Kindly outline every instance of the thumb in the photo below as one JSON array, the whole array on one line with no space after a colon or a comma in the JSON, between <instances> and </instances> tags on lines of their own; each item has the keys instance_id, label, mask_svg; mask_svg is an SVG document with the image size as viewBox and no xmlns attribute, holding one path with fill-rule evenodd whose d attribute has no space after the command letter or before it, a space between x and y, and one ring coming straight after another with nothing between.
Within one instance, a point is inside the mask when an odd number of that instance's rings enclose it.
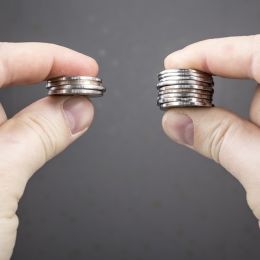
<instances>
[{"instance_id":1,"label":"thumb","mask_svg":"<svg viewBox=\"0 0 260 260\"><path fill-rule=\"evenodd\" d=\"M0 128L0 152L1 156L0 165L0 259L9 259L15 242L18 220L15 214L18 202L22 195L26 184L31 175L47 161L54 156L64 150L67 146L81 135L90 126L93 116L93 106L86 98L80 97L47 97L29 106L11 119L5 122Z\"/></svg>"},{"instance_id":2,"label":"thumb","mask_svg":"<svg viewBox=\"0 0 260 260\"><path fill-rule=\"evenodd\" d=\"M219 163L239 180L246 190L248 202L256 217L260 220L260 176L259 172L260 164L259 156L260 138L260 132L259 128L250 122L243 119L225 110L218 108L199 108L193 109L180 108L168 110L165 114L162 122L164 131L170 138L179 143L185 145L207 157L214 160Z\"/></svg>"}]
</instances>

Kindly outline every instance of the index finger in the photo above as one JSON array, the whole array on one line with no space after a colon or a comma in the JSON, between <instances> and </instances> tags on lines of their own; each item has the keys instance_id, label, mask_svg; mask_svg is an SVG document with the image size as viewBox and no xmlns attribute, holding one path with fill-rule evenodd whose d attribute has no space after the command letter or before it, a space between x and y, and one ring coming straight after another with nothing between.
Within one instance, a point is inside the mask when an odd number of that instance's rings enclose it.
<instances>
[{"instance_id":1,"label":"index finger","mask_svg":"<svg viewBox=\"0 0 260 260\"><path fill-rule=\"evenodd\" d=\"M173 68L189 68L201 70L212 74L230 78L245 78L254 79L260 84L260 35L256 35L252 36L244 36L213 39L202 41L188 46L183 49L169 55L164 61L166 69Z\"/></svg>"},{"instance_id":2,"label":"index finger","mask_svg":"<svg viewBox=\"0 0 260 260\"><path fill-rule=\"evenodd\" d=\"M64 75L84 75L95 76L98 72L98 66L95 60L87 56L67 48L53 44L43 43L0 43L0 87L15 84L32 84L53 77Z\"/></svg>"}]
</instances>

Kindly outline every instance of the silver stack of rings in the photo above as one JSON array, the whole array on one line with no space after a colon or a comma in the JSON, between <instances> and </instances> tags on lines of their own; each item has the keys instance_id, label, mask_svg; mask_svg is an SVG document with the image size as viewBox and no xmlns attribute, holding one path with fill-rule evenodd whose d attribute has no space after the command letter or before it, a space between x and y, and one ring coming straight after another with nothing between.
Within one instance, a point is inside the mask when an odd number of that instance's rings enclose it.
<instances>
[{"instance_id":1,"label":"silver stack of rings","mask_svg":"<svg viewBox=\"0 0 260 260\"><path fill-rule=\"evenodd\" d=\"M157 84L158 94L157 103L159 107L163 110L174 107L211 107L214 105L212 103L214 90L213 89L214 83L212 75L207 73L196 70L190 69L169 69L163 71L159 73L158 77L159 83Z\"/></svg>"},{"instance_id":2,"label":"silver stack of rings","mask_svg":"<svg viewBox=\"0 0 260 260\"><path fill-rule=\"evenodd\" d=\"M83 95L91 97L96 97L103 96L103 93L107 90L103 87L102 82L101 78L86 76L61 76L59 77L53 78L47 81L46 87L48 90L48 95Z\"/></svg>"}]
</instances>

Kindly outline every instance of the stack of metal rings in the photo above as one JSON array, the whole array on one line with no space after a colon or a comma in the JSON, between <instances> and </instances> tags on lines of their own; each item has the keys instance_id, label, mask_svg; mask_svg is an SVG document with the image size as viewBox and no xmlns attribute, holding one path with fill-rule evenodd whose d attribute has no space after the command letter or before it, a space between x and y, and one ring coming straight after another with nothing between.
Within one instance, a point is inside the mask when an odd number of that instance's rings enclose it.
<instances>
[{"instance_id":1,"label":"stack of metal rings","mask_svg":"<svg viewBox=\"0 0 260 260\"><path fill-rule=\"evenodd\" d=\"M87 76L61 76L59 77L53 78L47 81L46 87L48 90L48 95L84 95L92 97L98 97L103 95L103 93L107 90L103 87L102 82L103 81L99 78Z\"/></svg>"},{"instance_id":2,"label":"stack of metal rings","mask_svg":"<svg viewBox=\"0 0 260 260\"><path fill-rule=\"evenodd\" d=\"M211 107L213 106L212 102L214 90L213 89L214 83L212 75L207 73L196 70L190 69L168 69L170 70L165 70L159 73L158 77L159 83L157 84L158 94L157 103L159 107L163 110L174 107Z\"/></svg>"}]
</instances>

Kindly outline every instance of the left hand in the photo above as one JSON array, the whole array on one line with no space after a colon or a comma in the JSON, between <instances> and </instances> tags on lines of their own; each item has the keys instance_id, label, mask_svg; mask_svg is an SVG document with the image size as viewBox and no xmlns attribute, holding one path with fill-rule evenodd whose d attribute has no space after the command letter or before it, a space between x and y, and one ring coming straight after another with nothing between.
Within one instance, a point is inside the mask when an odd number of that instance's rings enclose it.
<instances>
[{"instance_id":1,"label":"left hand","mask_svg":"<svg viewBox=\"0 0 260 260\"><path fill-rule=\"evenodd\" d=\"M15 242L18 223L18 219L16 213L18 202L24 191L27 182L34 172L38 169L50 159L62 151L86 131L90 125L93 117L93 106L87 98L79 97L46 97L34 103L18 113L11 119L7 120L5 112L0 103L0 222L0 260L5 260L10 259ZM0 43L0 87L16 84L30 84L42 81L48 78L63 75L85 75L96 76L98 69L97 63L92 58L60 46L51 44L35 43Z\"/></svg>"}]
</instances>

